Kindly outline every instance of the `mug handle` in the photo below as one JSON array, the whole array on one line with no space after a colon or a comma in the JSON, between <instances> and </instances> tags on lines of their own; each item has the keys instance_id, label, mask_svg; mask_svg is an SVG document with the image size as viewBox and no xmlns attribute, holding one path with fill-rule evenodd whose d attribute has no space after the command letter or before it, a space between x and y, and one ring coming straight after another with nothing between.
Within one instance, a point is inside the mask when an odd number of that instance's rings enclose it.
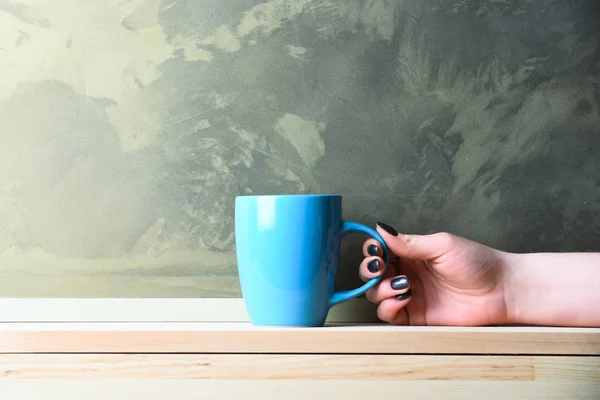
<instances>
[{"instance_id":1,"label":"mug handle","mask_svg":"<svg viewBox=\"0 0 600 400\"><path fill-rule=\"evenodd\" d=\"M381 281L388 267L388 248L385 242L377 231L365 225L356 222L348 221L342 221L341 237L351 233L364 233L379 241L383 248L383 254L382 258L385 264L383 273L378 277L372 279L363 285L355 289L338 292L334 292L330 298L329 303L329 307L332 307L338 304L362 295Z\"/></svg>"}]
</instances>

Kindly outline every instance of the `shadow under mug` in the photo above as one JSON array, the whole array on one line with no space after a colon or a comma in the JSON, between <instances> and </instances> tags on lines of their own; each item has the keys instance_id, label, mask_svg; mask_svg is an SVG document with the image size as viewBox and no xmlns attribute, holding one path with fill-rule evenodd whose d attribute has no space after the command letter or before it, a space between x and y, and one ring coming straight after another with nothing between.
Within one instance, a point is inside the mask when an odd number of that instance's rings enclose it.
<instances>
[{"instance_id":1,"label":"shadow under mug","mask_svg":"<svg viewBox=\"0 0 600 400\"><path fill-rule=\"evenodd\" d=\"M359 223L342 220L342 199L340 195L315 194L311 195L285 195L239 196L235 198L235 233L236 253L241 290L250 321L254 326L304 326L311 327L324 325L330 308L338 304L361 295L378 283L384 276L372 279L360 287L352 290L336 292L335 285L340 253L341 237L351 233L361 233L373 236L383 247L383 260L387 269L388 259L388 249L383 239L374 229Z\"/></svg>"}]
</instances>

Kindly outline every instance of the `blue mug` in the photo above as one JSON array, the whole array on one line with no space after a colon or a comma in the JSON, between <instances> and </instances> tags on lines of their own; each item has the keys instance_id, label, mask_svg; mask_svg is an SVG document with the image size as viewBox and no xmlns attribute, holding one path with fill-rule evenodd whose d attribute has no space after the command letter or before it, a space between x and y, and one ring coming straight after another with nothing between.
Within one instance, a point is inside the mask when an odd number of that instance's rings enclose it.
<instances>
[{"instance_id":1,"label":"blue mug","mask_svg":"<svg viewBox=\"0 0 600 400\"><path fill-rule=\"evenodd\" d=\"M364 233L378 240L383 246L383 260L387 269L388 259L388 250L382 237L373 229L362 224L342 220L342 197L338 195L317 195L285 195L239 196L235 198L235 240L240 284L245 305L252 324L256 326L299 326L312 327L324 325L330 308L338 304L361 295L374 286L382 279L383 274L352 290L335 292L335 283L340 253L341 236L351 233Z\"/></svg>"}]
</instances>

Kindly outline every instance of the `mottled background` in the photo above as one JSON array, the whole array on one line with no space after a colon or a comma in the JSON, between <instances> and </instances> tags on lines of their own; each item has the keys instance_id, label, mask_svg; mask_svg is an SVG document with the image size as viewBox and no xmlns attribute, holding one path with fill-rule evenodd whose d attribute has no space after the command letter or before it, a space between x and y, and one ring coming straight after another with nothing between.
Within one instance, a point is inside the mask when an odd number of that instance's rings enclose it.
<instances>
[{"instance_id":1,"label":"mottled background","mask_svg":"<svg viewBox=\"0 0 600 400\"><path fill-rule=\"evenodd\" d=\"M233 200L237 194L338 192L344 195L344 217L371 224L380 219L408 232L450 231L508 251L600 251L600 6L598 1L500 0L460 1L432 0L273 0L266 2L247 0L0 0L0 295L22 297L240 297L234 255ZM354 285L361 238L352 237L344 245L344 273L339 286Z\"/></svg>"}]
</instances>

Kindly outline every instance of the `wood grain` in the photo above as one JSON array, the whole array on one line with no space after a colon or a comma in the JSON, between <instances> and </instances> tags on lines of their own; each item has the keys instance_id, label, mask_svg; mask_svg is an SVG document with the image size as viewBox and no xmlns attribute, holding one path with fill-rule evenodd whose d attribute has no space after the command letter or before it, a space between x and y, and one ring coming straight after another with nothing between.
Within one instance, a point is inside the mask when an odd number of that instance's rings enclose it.
<instances>
[{"instance_id":1,"label":"wood grain","mask_svg":"<svg viewBox=\"0 0 600 400\"><path fill-rule=\"evenodd\" d=\"M205 379L224 379L235 380L258 379L278 380L301 379L330 380L380 380L393 379L416 380L534 380L536 365L544 371L543 379L554 379L558 376L572 376L582 379L600 378L600 358L509 356L431 356L363 355L229 355L222 354L184 355L63 354L0 355L0 377L18 379L52 379L59 378L82 379L88 378Z\"/></svg>"},{"instance_id":2,"label":"wood grain","mask_svg":"<svg viewBox=\"0 0 600 400\"><path fill-rule=\"evenodd\" d=\"M98 379L110 378L119 379L212 379L239 380L419 380L465 380L546 381L563 380L600 381L600 357L530 356L494 356L336 355L177 355L148 354L144 355L104 354L0 354L0 379L87 379L91 378Z\"/></svg>"},{"instance_id":3,"label":"wood grain","mask_svg":"<svg viewBox=\"0 0 600 400\"><path fill-rule=\"evenodd\" d=\"M479 399L492 400L597 400L600 387L598 381L583 382L562 380L553 382L509 381L440 381L426 380L418 381L390 380L374 382L367 380L203 380L187 380L91 379L73 380L65 379L50 379L46 380L10 380L0 381L0 398L12 400L151 400L215 400L232 399L255 400L308 400L331 399L358 400L370 399L385 400L411 399L428 400L438 399L449 400Z\"/></svg>"},{"instance_id":4,"label":"wood grain","mask_svg":"<svg viewBox=\"0 0 600 400\"><path fill-rule=\"evenodd\" d=\"M592 328L496 327L472 328L446 327L402 327L374 324L359 326L331 326L319 328L258 328L242 323L156 323L152 324L136 323L126 324L112 323L12 324L0 324L0 353L264 353L365 354L479 354L600 355L600 329Z\"/></svg>"}]
</instances>

